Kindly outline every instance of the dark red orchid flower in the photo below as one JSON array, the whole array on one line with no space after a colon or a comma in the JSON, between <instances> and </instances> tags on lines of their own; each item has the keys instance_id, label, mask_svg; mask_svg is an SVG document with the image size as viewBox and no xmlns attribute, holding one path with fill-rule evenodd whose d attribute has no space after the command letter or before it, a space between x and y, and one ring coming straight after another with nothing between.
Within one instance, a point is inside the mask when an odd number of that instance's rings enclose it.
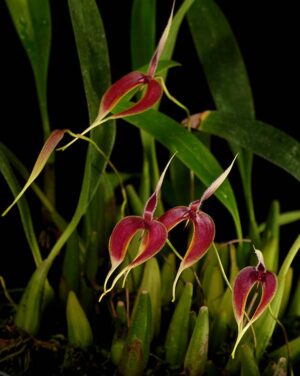
<instances>
[{"instance_id":1,"label":"dark red orchid flower","mask_svg":"<svg viewBox=\"0 0 300 376\"><path fill-rule=\"evenodd\" d=\"M155 105L160 100L163 90L159 81L154 77L160 57L162 53L169 34L173 16L174 2L167 25L161 37L155 52L152 57L146 74L138 71L134 71L124 76L113 84L105 93L102 98L98 115L96 121L101 121L105 116L111 112L113 108L117 105L124 96L137 87L145 88L145 92L140 100L129 108L111 116L110 118L117 118L137 114L145 111Z\"/></svg>"},{"instance_id":2,"label":"dark red orchid flower","mask_svg":"<svg viewBox=\"0 0 300 376\"><path fill-rule=\"evenodd\" d=\"M159 192L160 192L164 177L168 167L173 158L172 156L161 175L154 192L150 197L147 202L144 209L143 216L128 216L119 221L114 228L110 237L109 244L109 249L111 264L111 268L107 275L104 284L104 293L100 296L99 301L110 291L111 291L119 279L125 274L124 282L131 269L145 262L157 254L165 244L167 239L167 230L164 224L153 218L155 210L157 205ZM136 233L141 230L143 231L141 244L137 255L115 278L110 288L107 289L108 280L121 263L124 261L127 251L130 242Z\"/></svg>"},{"instance_id":3,"label":"dark red orchid flower","mask_svg":"<svg viewBox=\"0 0 300 376\"><path fill-rule=\"evenodd\" d=\"M250 266L243 268L236 277L233 288L233 308L238 327L238 336L231 356L234 357L235 351L239 342L247 330L261 315L265 310L275 295L277 287L277 276L272 272L267 270L265 266L262 252L256 249L254 249L258 259L258 263L256 267ZM246 312L246 306L250 292L254 292L255 288L257 292L261 289L259 301L250 318ZM256 303L256 294L252 302Z\"/></svg>"},{"instance_id":4,"label":"dark red orchid flower","mask_svg":"<svg viewBox=\"0 0 300 376\"><path fill-rule=\"evenodd\" d=\"M202 258L208 250L214 240L215 232L215 227L213 219L207 214L200 210L202 202L209 198L214 193L227 177L231 169L236 158L235 157L230 166L208 187L200 199L193 202L188 206L181 206L175 207L169 210L158 219L165 225L168 231L172 229L178 224L184 221L193 223L193 231L192 238L184 257L181 262L173 285L173 302L175 299L175 291L177 282L182 272L187 268L191 266Z\"/></svg>"}]
</instances>

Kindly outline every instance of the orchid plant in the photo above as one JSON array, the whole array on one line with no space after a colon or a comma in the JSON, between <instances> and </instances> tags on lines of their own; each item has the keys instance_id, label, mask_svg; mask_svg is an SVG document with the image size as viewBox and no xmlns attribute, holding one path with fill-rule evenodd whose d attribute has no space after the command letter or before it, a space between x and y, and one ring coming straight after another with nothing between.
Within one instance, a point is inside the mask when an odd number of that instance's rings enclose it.
<instances>
[{"instance_id":1,"label":"orchid plant","mask_svg":"<svg viewBox=\"0 0 300 376\"><path fill-rule=\"evenodd\" d=\"M111 84L108 53L100 6L93 0L69 0L68 4L80 63L89 112L89 124L80 134L68 129L50 130L47 103L47 74L51 35L50 5L48 1L6 0L7 8L32 65L43 123L45 142L30 173L22 163L5 145L0 144L0 170L15 197L2 215L8 215L17 203L25 234L35 262L35 269L20 299L15 303L5 279L0 275L1 285L14 317L1 332L13 337L0 339L5 373L10 371L11 365L22 364L26 373L29 366L22 354L33 354L36 349L64 353L65 362L57 367L73 371L78 368L76 352L93 356L99 372L106 374L135 375L176 372L187 375L215 374L222 372L259 375L263 368L266 375L293 373L293 366L299 361L300 337L290 338L282 322L286 316L300 318L300 275L291 267L300 247L299 235L289 250L280 251L279 235L281 225L299 221L300 211L281 213L277 202L272 203L266 223L257 224L251 183L253 154L268 160L300 180L300 146L298 141L277 129L255 119L253 100L245 66L230 26L220 9L213 0L185 0L170 4L170 16L155 48L155 0L134 0L132 7L132 42L133 70ZM167 71L179 64L171 60L183 19L187 22L217 110L190 115L190 110L168 91L166 81ZM66 222L55 203L54 151L72 151L71 145L80 140L88 142L80 196L72 219ZM117 122L121 119L139 129L143 151L142 170L138 177L119 170L112 156ZM44 255L35 232L30 207L24 194L31 187L43 206L44 221L49 221L59 234ZM66 332L61 334L65 342L38 339L44 324L42 317L58 300L65 309ZM224 242L220 242L217 221L203 209L206 200L215 194L233 222L235 232ZM211 150L210 139L216 137L224 138L235 157L224 171ZM228 178L236 160L239 170L248 214L241 218L237 199ZM186 113L186 119L181 122L160 111L159 107L164 95ZM59 254L64 260L58 284L52 280L49 271L56 268ZM161 174L158 147L171 156ZM283 330L282 340L273 342L276 323ZM40 188L35 180L44 173L44 187ZM58 146L67 134L73 140L62 146ZM145 37L145 55L137 36ZM23 177L25 184L20 188L16 173ZM105 333L102 337L95 328L100 325ZM254 267L253 255L259 260ZM93 89L100 84L99 94ZM292 299L291 290L299 299ZM24 350L18 351L19 342ZM293 154L285 158L291 149Z\"/></svg>"}]
</instances>

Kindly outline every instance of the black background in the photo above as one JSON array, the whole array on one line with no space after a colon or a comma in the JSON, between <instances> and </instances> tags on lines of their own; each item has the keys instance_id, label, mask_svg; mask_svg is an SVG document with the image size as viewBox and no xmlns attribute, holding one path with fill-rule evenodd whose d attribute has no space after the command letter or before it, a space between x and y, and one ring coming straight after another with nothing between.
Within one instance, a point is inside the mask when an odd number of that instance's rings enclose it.
<instances>
[{"instance_id":1,"label":"black background","mask_svg":"<svg viewBox=\"0 0 300 376\"><path fill-rule=\"evenodd\" d=\"M233 29L246 63L255 100L257 118L283 130L299 140L298 92L299 82L299 59L297 55L299 44L299 25L295 2L278 3L257 1L218 1ZM11 148L29 169L33 164L42 144L41 124L30 65L16 34L4 3L0 3L1 70L1 141ZM49 73L49 111L52 128L70 128L76 131L84 129L87 125L87 114L78 61L66 1L51 1L53 37ZM190 40L188 26L184 24L180 33L174 59L183 64L170 74L169 90L179 99L188 104L193 113L213 108L213 103ZM299 209L299 183L283 171L259 158L255 158L253 182L255 203L259 222L264 221L272 199L280 200L282 211ZM20 223L16 208L0 221L0 274L5 276L12 285L23 285L32 272L33 265ZM131 1L123 0L98 1L107 33L112 70L113 81L130 71L129 38L129 22ZM58 208L68 219L72 215L78 195L83 161L83 146L79 145L58 158ZM138 172L141 162L139 158L138 133L125 123L118 127L118 135L113 157L117 167ZM217 227L217 240L228 240L230 226L225 227L223 217L224 211L213 198L207 208L215 215ZM231 157L224 142L216 142L213 149L224 168L228 165ZM168 18L171 1L158 1L159 34ZM12 197L2 177L0 177L0 211L4 210L11 201ZM299 225L295 224L282 232L286 252L299 231ZM35 197L29 191L27 195L32 206L38 232L40 215ZM234 188L238 195L238 201L243 212L243 199L237 174L233 172L232 176ZM180 121L183 115L179 110L163 102L163 108Z\"/></svg>"}]
</instances>

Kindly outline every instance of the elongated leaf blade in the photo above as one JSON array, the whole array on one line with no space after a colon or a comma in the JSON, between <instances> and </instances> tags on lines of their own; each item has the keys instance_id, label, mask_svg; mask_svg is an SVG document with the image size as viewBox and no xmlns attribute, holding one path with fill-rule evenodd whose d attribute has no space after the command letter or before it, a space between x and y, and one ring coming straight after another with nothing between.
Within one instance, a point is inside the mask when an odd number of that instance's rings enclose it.
<instances>
[{"instance_id":1,"label":"elongated leaf blade","mask_svg":"<svg viewBox=\"0 0 300 376\"><path fill-rule=\"evenodd\" d=\"M49 128L47 110L47 78L51 39L51 21L49 1L47 0L5 0L17 32L30 61L34 74L38 95L40 108L43 118L45 136L47 137L50 132Z\"/></svg>"},{"instance_id":2,"label":"elongated leaf blade","mask_svg":"<svg viewBox=\"0 0 300 376\"><path fill-rule=\"evenodd\" d=\"M97 115L99 107L100 99L110 84L111 77L110 72L108 50L106 39L104 26L95 0L69 0L69 6L76 44L83 80L89 114L90 123L94 120ZM88 150L83 187L87 184L90 191L89 196L93 195L98 186L102 171L106 165L106 161L102 158L91 144ZM108 126L98 127L91 132L91 137L104 152L108 156L111 152L115 136L115 128L114 124L110 122ZM87 165L94 166L98 167L90 171Z\"/></svg>"},{"instance_id":3,"label":"elongated leaf blade","mask_svg":"<svg viewBox=\"0 0 300 376\"><path fill-rule=\"evenodd\" d=\"M149 65L148 64L155 49L156 21L156 0L135 0L132 5L131 20L131 54L132 66L134 70L145 64Z\"/></svg>"},{"instance_id":4,"label":"elongated leaf blade","mask_svg":"<svg viewBox=\"0 0 300 376\"><path fill-rule=\"evenodd\" d=\"M228 22L219 7L214 1L208 0L196 0L188 13L187 17L197 53L203 66L208 83L216 105L219 110L242 114L250 117L254 115L254 107L251 90L247 73L241 54L233 33Z\"/></svg>"},{"instance_id":5,"label":"elongated leaf blade","mask_svg":"<svg viewBox=\"0 0 300 376\"><path fill-rule=\"evenodd\" d=\"M236 115L217 111L208 114L201 125L201 130L208 133L216 135L229 141L233 142L262 157L274 164L280 167L300 181L300 143L296 140L284 132L266 123L237 116Z\"/></svg>"},{"instance_id":6,"label":"elongated leaf blade","mask_svg":"<svg viewBox=\"0 0 300 376\"><path fill-rule=\"evenodd\" d=\"M24 197L23 199L19 200L18 205L19 210L23 228L25 235L33 256L36 266L37 266L41 263L42 259L37 239L35 234L31 214L27 202ZM17 196L20 191L20 187L18 182L5 155L5 150L6 149L2 150L2 145L0 145L0 171L6 181L14 196Z\"/></svg>"},{"instance_id":7,"label":"elongated leaf blade","mask_svg":"<svg viewBox=\"0 0 300 376\"><path fill-rule=\"evenodd\" d=\"M70 0L68 1L71 18L82 75L87 102L90 121L93 121L97 115L99 107L100 99L106 90L110 85L111 79L107 43L103 23L95 0Z\"/></svg>"}]
</instances>

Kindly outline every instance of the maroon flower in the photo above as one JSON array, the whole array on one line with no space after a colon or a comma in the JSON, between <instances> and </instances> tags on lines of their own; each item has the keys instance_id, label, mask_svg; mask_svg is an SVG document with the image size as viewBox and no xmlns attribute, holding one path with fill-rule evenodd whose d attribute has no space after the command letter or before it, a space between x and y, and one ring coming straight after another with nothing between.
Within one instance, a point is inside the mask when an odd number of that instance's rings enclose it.
<instances>
[{"instance_id":1,"label":"maroon flower","mask_svg":"<svg viewBox=\"0 0 300 376\"><path fill-rule=\"evenodd\" d=\"M258 258L258 263L256 267L248 266L242 269L236 277L233 288L233 308L238 327L238 336L231 356L234 357L236 348L242 337L250 326L259 318L273 298L276 292L277 286L277 276L272 272L267 270L265 266L262 252L256 249L254 250ZM254 289L261 289L261 293L259 301L250 318L246 313L246 304L251 291L255 293Z\"/></svg>"},{"instance_id":2,"label":"maroon flower","mask_svg":"<svg viewBox=\"0 0 300 376\"><path fill-rule=\"evenodd\" d=\"M231 169L236 158L236 156L232 163L206 190L200 199L193 202L188 206L178 206L169 210L159 218L159 221L163 223L169 231L181 222L186 221L186 223L191 222L193 227L193 235L184 257L180 264L173 286L173 302L175 299L175 291L177 282L183 270L191 266L202 258L208 250L214 240L215 232L215 227L213 219L209 215L202 211L200 209L202 202L209 198L214 193L227 177Z\"/></svg>"}]
</instances>

